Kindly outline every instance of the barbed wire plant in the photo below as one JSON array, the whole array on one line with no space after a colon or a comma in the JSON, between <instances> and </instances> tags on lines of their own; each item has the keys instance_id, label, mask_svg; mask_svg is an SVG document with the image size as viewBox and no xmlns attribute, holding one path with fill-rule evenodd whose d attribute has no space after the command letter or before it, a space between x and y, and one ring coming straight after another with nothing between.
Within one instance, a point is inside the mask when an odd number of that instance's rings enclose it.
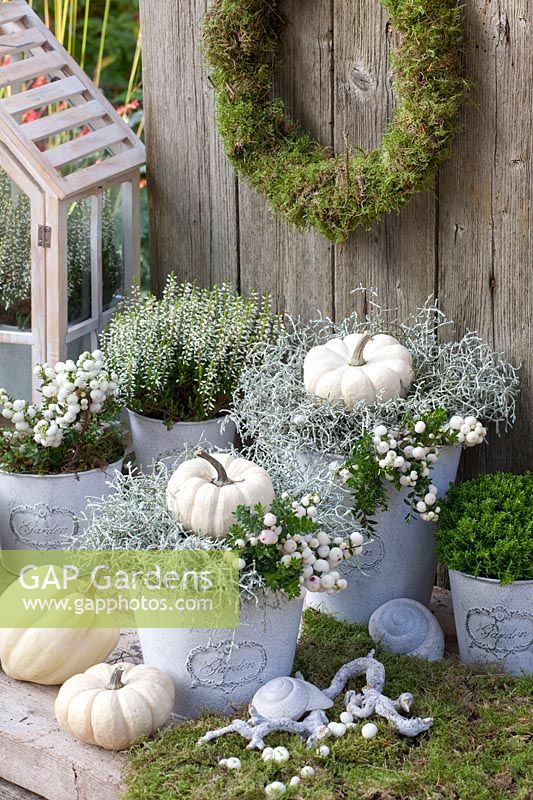
<instances>
[{"instance_id":1,"label":"barbed wire plant","mask_svg":"<svg viewBox=\"0 0 533 800\"><path fill-rule=\"evenodd\" d=\"M396 428L407 415L416 418L429 411L445 409L449 416L473 416L487 424L492 423L497 432L510 428L514 422L519 388L518 369L490 347L477 332L468 331L460 338L454 338L455 327L431 298L406 321L401 323L394 311L380 306L375 293L371 293L370 313L361 317L356 311L338 323L322 316L308 324L288 317L288 332L278 341L270 343L254 356L242 373L233 401L233 418L243 439L253 441L247 455L269 469L275 469L274 463L295 462L302 454L311 453L348 458L357 441L380 425ZM360 400L351 411L340 401L321 400L305 391L303 379L304 358L310 349L335 337L364 332L393 334L411 353L413 358L414 379L407 395L369 406Z\"/></svg>"}]
</instances>

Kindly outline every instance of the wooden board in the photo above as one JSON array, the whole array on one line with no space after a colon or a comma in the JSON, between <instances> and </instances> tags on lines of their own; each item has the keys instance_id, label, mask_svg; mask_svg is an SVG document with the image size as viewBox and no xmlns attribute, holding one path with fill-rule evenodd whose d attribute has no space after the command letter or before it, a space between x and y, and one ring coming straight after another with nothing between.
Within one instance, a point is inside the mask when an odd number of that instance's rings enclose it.
<instances>
[{"instance_id":1,"label":"wooden board","mask_svg":"<svg viewBox=\"0 0 533 800\"><path fill-rule=\"evenodd\" d=\"M49 800L116 800L121 788L121 773L126 758L121 754L113 754L78 742L59 730L54 714L54 703L58 688L40 686L14 681L0 672L0 777L24 788Z\"/></svg>"},{"instance_id":2,"label":"wooden board","mask_svg":"<svg viewBox=\"0 0 533 800\"><path fill-rule=\"evenodd\" d=\"M20 787L0 779L0 800L42 800L42 796L40 797Z\"/></svg>"},{"instance_id":3,"label":"wooden board","mask_svg":"<svg viewBox=\"0 0 533 800\"><path fill-rule=\"evenodd\" d=\"M207 10L207 0L177 3L173 0L143 0L140 5L143 30L143 50L158 54L157 59L143 59L144 83L152 88L143 97L146 120L146 144L149 157L148 179L152 190L150 209L151 230L158 234L151 238L151 258L158 266L153 282L156 291L161 288L168 273L175 272L182 278L204 285L226 280L238 285L237 210L237 181L225 158L223 144L214 129L214 100L201 53L201 21Z\"/></svg>"}]
</instances>

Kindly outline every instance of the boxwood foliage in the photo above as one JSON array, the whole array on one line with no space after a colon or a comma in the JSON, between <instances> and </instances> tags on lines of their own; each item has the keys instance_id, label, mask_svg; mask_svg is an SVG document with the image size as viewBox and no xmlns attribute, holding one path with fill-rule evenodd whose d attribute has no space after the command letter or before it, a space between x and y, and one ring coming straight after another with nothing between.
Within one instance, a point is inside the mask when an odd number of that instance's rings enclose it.
<instances>
[{"instance_id":1,"label":"boxwood foliage","mask_svg":"<svg viewBox=\"0 0 533 800\"><path fill-rule=\"evenodd\" d=\"M503 583L509 583L515 580L533 580L533 472L522 475L499 473L480 476L470 481L451 486L443 503L437 533L437 550L440 561L450 568L476 576L498 579Z\"/></svg>"},{"instance_id":2,"label":"boxwood foliage","mask_svg":"<svg viewBox=\"0 0 533 800\"><path fill-rule=\"evenodd\" d=\"M340 243L358 226L369 228L385 213L398 211L414 193L430 188L436 169L447 158L457 125L456 118L467 87L460 73L460 57L462 44L461 9L454 0L382 0L393 26L400 33L400 46L392 56L397 100L396 109L379 148L365 152L354 143L336 157L309 135L301 132L287 114L282 100L271 98L271 87L277 64L280 39L284 24L279 3L272 0L216 0L204 25L204 48L216 96L218 128L225 142L228 157L239 173L268 198L275 211L290 222L302 227L314 226L330 240Z\"/></svg>"}]
</instances>

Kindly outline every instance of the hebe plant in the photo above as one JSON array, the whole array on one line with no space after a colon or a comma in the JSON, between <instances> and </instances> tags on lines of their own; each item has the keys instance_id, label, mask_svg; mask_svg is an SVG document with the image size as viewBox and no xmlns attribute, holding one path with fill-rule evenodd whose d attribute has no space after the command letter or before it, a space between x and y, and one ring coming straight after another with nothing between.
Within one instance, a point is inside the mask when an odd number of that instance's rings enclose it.
<instances>
[{"instance_id":1,"label":"hebe plant","mask_svg":"<svg viewBox=\"0 0 533 800\"><path fill-rule=\"evenodd\" d=\"M281 319L270 314L270 297L253 294L243 297L226 284L205 290L189 284L180 284L170 276L161 299L134 290L130 299L121 308L102 335L102 345L110 367L123 377L118 398L133 411L167 421L169 426L178 421L201 421L217 415L231 405L233 392L250 354L254 350L260 355L262 346L278 338L282 328Z\"/></svg>"},{"instance_id":2,"label":"hebe plant","mask_svg":"<svg viewBox=\"0 0 533 800\"><path fill-rule=\"evenodd\" d=\"M440 561L450 568L476 576L496 579L505 584L518 580L533 580L533 472L522 475L500 473L483 475L469 481L451 486L442 505L437 534L437 551Z\"/></svg>"}]
</instances>

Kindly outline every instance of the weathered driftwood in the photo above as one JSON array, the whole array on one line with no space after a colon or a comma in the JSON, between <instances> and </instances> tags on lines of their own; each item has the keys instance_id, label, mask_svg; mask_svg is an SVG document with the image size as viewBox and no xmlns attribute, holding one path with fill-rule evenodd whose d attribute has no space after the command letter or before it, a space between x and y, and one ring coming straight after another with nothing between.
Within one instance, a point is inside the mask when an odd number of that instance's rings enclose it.
<instances>
[{"instance_id":1,"label":"weathered driftwood","mask_svg":"<svg viewBox=\"0 0 533 800\"><path fill-rule=\"evenodd\" d=\"M336 698L343 690L350 679L365 675L366 683L361 693L350 691L345 695L346 710L359 719L367 718L375 714L388 720L400 735L414 737L430 728L433 722L432 718L405 718L399 713L400 709L409 713L414 697L409 693L402 693L395 701L382 693L385 681L385 668L375 657L372 649L367 656L353 660L342 666L335 675L328 689L324 690L325 694L332 699ZM328 719L324 711L313 711L299 722L283 719L267 719L259 715L252 706L250 710L250 717L248 721L237 719L228 725L207 733L199 741L200 746L228 734L237 733L249 741L248 749L263 749L265 745L264 738L269 734L275 732L286 732L299 735L306 741L308 747L313 747L317 742L331 734L327 727Z\"/></svg>"}]
</instances>

